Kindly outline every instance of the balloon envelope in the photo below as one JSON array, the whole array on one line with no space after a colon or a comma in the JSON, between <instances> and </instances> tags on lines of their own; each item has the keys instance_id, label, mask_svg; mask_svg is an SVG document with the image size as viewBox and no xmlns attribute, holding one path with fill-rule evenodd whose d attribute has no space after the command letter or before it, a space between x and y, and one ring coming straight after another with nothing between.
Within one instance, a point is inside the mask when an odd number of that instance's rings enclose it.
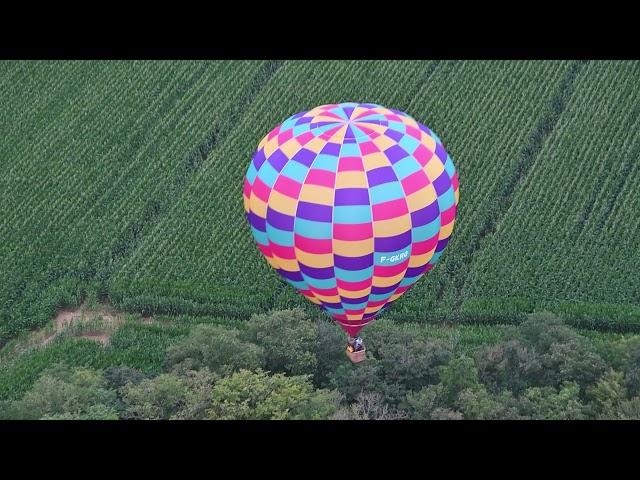
<instances>
[{"instance_id":1,"label":"balloon envelope","mask_svg":"<svg viewBox=\"0 0 640 480\"><path fill-rule=\"evenodd\" d=\"M437 135L405 113L372 104L343 103L320 106L291 116L265 136L259 144L245 177L243 191L244 207L254 238L267 261L283 278L309 300L327 312L352 336L414 285L416 281L438 261L452 233L459 198L457 173L453 163Z\"/></svg>"}]
</instances>

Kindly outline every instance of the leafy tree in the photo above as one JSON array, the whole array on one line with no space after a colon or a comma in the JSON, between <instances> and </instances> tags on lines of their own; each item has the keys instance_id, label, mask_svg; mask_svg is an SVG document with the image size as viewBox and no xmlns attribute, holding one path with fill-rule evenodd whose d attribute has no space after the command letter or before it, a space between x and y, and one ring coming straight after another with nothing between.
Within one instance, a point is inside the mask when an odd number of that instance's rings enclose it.
<instances>
[{"instance_id":1,"label":"leafy tree","mask_svg":"<svg viewBox=\"0 0 640 480\"><path fill-rule=\"evenodd\" d=\"M186 395L186 380L174 373L165 373L153 378L144 380L138 384L129 383L122 388L122 399L125 406L124 418L131 419L168 419L183 408Z\"/></svg>"},{"instance_id":2,"label":"leafy tree","mask_svg":"<svg viewBox=\"0 0 640 480\"><path fill-rule=\"evenodd\" d=\"M621 402L619 409L618 416L619 419L628 420L640 420L640 397L635 396L631 399Z\"/></svg>"},{"instance_id":3,"label":"leafy tree","mask_svg":"<svg viewBox=\"0 0 640 480\"><path fill-rule=\"evenodd\" d=\"M407 392L437 382L439 377L440 367L447 364L451 357L451 353L444 341L438 340L426 339L412 336L404 341L399 342L394 345L389 342L378 349L384 379L389 384L393 383L397 384L396 395L389 397L392 402L397 404L405 397Z\"/></svg>"},{"instance_id":4,"label":"leafy tree","mask_svg":"<svg viewBox=\"0 0 640 480\"><path fill-rule=\"evenodd\" d=\"M400 405L404 400L408 392L418 390L424 386L438 382L439 376L439 368L447 363L452 357L451 345L442 340L429 338L418 333L415 327L411 326L399 329L397 325L387 324L381 322L368 334L367 343L368 355L378 359L382 378L382 383L388 387L384 390L380 390L384 395L387 401L395 405Z\"/></svg>"},{"instance_id":5,"label":"leafy tree","mask_svg":"<svg viewBox=\"0 0 640 480\"><path fill-rule=\"evenodd\" d=\"M431 419L434 411L440 407L444 402L445 393L442 384L425 386L417 392L411 392L407 395L406 402L410 418L418 420L426 420Z\"/></svg>"},{"instance_id":6,"label":"leafy tree","mask_svg":"<svg viewBox=\"0 0 640 480\"><path fill-rule=\"evenodd\" d=\"M558 387L565 382L575 381L583 388L595 382L606 370L606 364L590 341L563 323L560 318L547 312L542 312L529 315L528 319L517 330L517 336L522 344L534 348L539 355L542 366L540 384Z\"/></svg>"},{"instance_id":7,"label":"leafy tree","mask_svg":"<svg viewBox=\"0 0 640 480\"><path fill-rule=\"evenodd\" d=\"M78 388L64 380L51 375L42 375L34 384L30 390L26 392L22 399L16 403L14 410L18 418L27 419L39 419L46 415L50 415L68 413L80 413L86 405L82 405Z\"/></svg>"},{"instance_id":8,"label":"leafy tree","mask_svg":"<svg viewBox=\"0 0 640 480\"><path fill-rule=\"evenodd\" d=\"M563 343L552 344L548 351L543 353L542 357L543 373L542 379L543 385L558 386L565 382L576 382L580 387L585 388L595 383L606 370L607 366L603 359L598 355L593 346L584 337Z\"/></svg>"},{"instance_id":9,"label":"leafy tree","mask_svg":"<svg viewBox=\"0 0 640 480\"><path fill-rule=\"evenodd\" d=\"M628 339L624 338L618 340L608 339L603 339L593 343L599 356L605 361L605 363L615 370L625 371L629 366L631 358L632 352L636 345L640 344L639 338L633 337Z\"/></svg>"},{"instance_id":10,"label":"leafy tree","mask_svg":"<svg viewBox=\"0 0 640 480\"><path fill-rule=\"evenodd\" d=\"M386 403L383 397L378 393L369 392L359 394L355 402L347 406L342 406L332 415L331 419L338 420L395 420L407 418L407 413L392 406Z\"/></svg>"},{"instance_id":11,"label":"leafy tree","mask_svg":"<svg viewBox=\"0 0 640 480\"><path fill-rule=\"evenodd\" d=\"M622 405L627 399L627 395L623 373L612 370L610 370L593 386L588 389L588 396L592 401L593 413L597 418L606 419L614 419L618 418Z\"/></svg>"},{"instance_id":12,"label":"leafy tree","mask_svg":"<svg viewBox=\"0 0 640 480\"><path fill-rule=\"evenodd\" d=\"M576 382L567 382L561 387L559 391L551 387L532 387L527 389L519 400L519 409L521 414L530 419L565 420L577 420L585 418L584 406L579 399L580 388Z\"/></svg>"},{"instance_id":13,"label":"leafy tree","mask_svg":"<svg viewBox=\"0 0 640 480\"><path fill-rule=\"evenodd\" d=\"M418 390L422 387L437 382L439 377L439 368L451 358L451 348L445 341L432 339L416 334L415 328L396 328L392 325L376 324L376 328L367 335L367 361L356 365L346 361L343 350L344 342L340 342L340 361L335 370L329 374L326 384L338 389L344 396L347 403L352 404L356 402L359 394L376 393L381 394L387 404L404 409L403 403L409 391Z\"/></svg>"},{"instance_id":14,"label":"leafy tree","mask_svg":"<svg viewBox=\"0 0 640 480\"><path fill-rule=\"evenodd\" d=\"M438 407L433 412L431 415L431 420L463 420L463 414L460 412L446 408L442 408Z\"/></svg>"},{"instance_id":15,"label":"leafy tree","mask_svg":"<svg viewBox=\"0 0 640 480\"><path fill-rule=\"evenodd\" d=\"M306 317L305 311L300 308L272 311L267 314L254 314L249 320L244 338L248 341L257 344L264 349L266 369L273 372L280 372L295 375L316 373L317 361L315 354L317 346L317 332L316 325Z\"/></svg>"},{"instance_id":16,"label":"leafy tree","mask_svg":"<svg viewBox=\"0 0 640 480\"><path fill-rule=\"evenodd\" d=\"M170 418L175 419L184 419L199 420L207 418L207 410L212 407L212 392L213 386L218 378L206 368L196 371L189 371L185 373L185 393L182 405L176 413Z\"/></svg>"},{"instance_id":17,"label":"leafy tree","mask_svg":"<svg viewBox=\"0 0 640 480\"><path fill-rule=\"evenodd\" d=\"M540 358L534 350L523 345L518 340L507 340L496 345L481 347L476 354L476 363L478 367L480 381L488 387L491 392L497 393L507 388L517 395L524 391L533 379L539 378L542 373L542 366Z\"/></svg>"},{"instance_id":18,"label":"leafy tree","mask_svg":"<svg viewBox=\"0 0 640 480\"><path fill-rule=\"evenodd\" d=\"M424 387L420 391L410 393L407 397L407 404L411 419L467 419L482 420L505 419L519 419L524 418L518 413L517 402L509 391L504 391L497 395L490 394L484 386L479 384L460 390L460 383L454 382L457 386L454 390L449 386L445 388L444 383ZM449 400L452 391L458 391L455 401L451 402ZM448 371L452 373L459 370L459 366L454 366Z\"/></svg>"},{"instance_id":19,"label":"leafy tree","mask_svg":"<svg viewBox=\"0 0 640 480\"><path fill-rule=\"evenodd\" d=\"M297 376L289 377L279 373L271 375L261 370L254 372L242 370L220 380L213 387L211 395L212 407L206 411L209 419L326 419L336 410L336 393L328 390L315 390L309 380L310 376Z\"/></svg>"},{"instance_id":20,"label":"leafy tree","mask_svg":"<svg viewBox=\"0 0 640 480\"><path fill-rule=\"evenodd\" d=\"M596 382L606 369L606 363L598 354L593 344L584 337L562 323L561 319L546 313L532 315L515 330L515 337L499 344L480 349L476 356L480 379L492 392L496 393L506 388L518 396L527 388L532 386L560 388L564 382L575 382L583 389Z\"/></svg>"},{"instance_id":21,"label":"leafy tree","mask_svg":"<svg viewBox=\"0 0 640 480\"><path fill-rule=\"evenodd\" d=\"M329 419L331 415L335 412L339 405L339 394L335 391L327 389L315 389L307 400L300 402L292 411L293 415L290 419L297 420L322 420ZM310 380L308 385L312 387Z\"/></svg>"},{"instance_id":22,"label":"leafy tree","mask_svg":"<svg viewBox=\"0 0 640 480\"><path fill-rule=\"evenodd\" d=\"M348 403L356 402L359 395L363 393L380 393L386 400L396 397L399 385L391 383L387 383L382 373L382 365L374 356L370 355L365 362L355 365L348 361L345 362L341 365L331 374L328 382L331 388L337 389L344 397L344 400Z\"/></svg>"},{"instance_id":23,"label":"leafy tree","mask_svg":"<svg viewBox=\"0 0 640 480\"><path fill-rule=\"evenodd\" d=\"M29 419L37 419L59 415L69 415L82 416L90 413L92 407L99 410L108 411L114 410L117 398L116 392L107 388L101 372L82 367L71 369L66 364L57 364L42 373L30 390L26 392L22 399L14 403L11 409L14 418Z\"/></svg>"},{"instance_id":24,"label":"leafy tree","mask_svg":"<svg viewBox=\"0 0 640 480\"><path fill-rule=\"evenodd\" d=\"M626 376L626 386L630 395L635 396L640 395L640 339L634 339L634 341L630 342L627 349L628 351L628 359L625 366Z\"/></svg>"},{"instance_id":25,"label":"leafy tree","mask_svg":"<svg viewBox=\"0 0 640 480\"><path fill-rule=\"evenodd\" d=\"M43 416L41 420L118 420L119 416L118 412L115 408L100 404L89 406L86 412L82 413L66 413L47 415Z\"/></svg>"},{"instance_id":26,"label":"leafy tree","mask_svg":"<svg viewBox=\"0 0 640 480\"><path fill-rule=\"evenodd\" d=\"M411 392L407 397L407 405L412 419L477 419L482 420L506 418L511 420L520 418L513 398L510 392L506 391L496 395L490 394L483 385L478 382L477 370L472 359L464 356L452 360L447 366L442 367L441 383L425 387L417 392Z\"/></svg>"},{"instance_id":27,"label":"leafy tree","mask_svg":"<svg viewBox=\"0 0 640 480\"><path fill-rule=\"evenodd\" d=\"M201 369L207 367L211 372L221 376L228 375L241 369L256 369L264 366L264 353L262 348L251 343L242 340L238 331L215 325L196 325L185 338L167 348L167 366L184 371Z\"/></svg>"},{"instance_id":28,"label":"leafy tree","mask_svg":"<svg viewBox=\"0 0 640 480\"><path fill-rule=\"evenodd\" d=\"M546 351L555 343L565 343L581 337L576 331L565 325L562 319L553 313L547 312L537 312L528 315L526 320L516 328L514 338L518 340L524 345L537 348L542 351Z\"/></svg>"},{"instance_id":29,"label":"leafy tree","mask_svg":"<svg viewBox=\"0 0 640 480\"><path fill-rule=\"evenodd\" d=\"M319 387L330 387L330 377L340 365L346 364L348 360L345 354L346 343L344 333L333 321L322 319L318 319L316 322L317 333L315 350L315 354L317 361L316 371L314 377L314 384Z\"/></svg>"},{"instance_id":30,"label":"leafy tree","mask_svg":"<svg viewBox=\"0 0 640 480\"><path fill-rule=\"evenodd\" d=\"M145 378L139 370L125 366L112 366L105 369L103 373L107 387L111 389L116 390L122 387L128 383L138 384Z\"/></svg>"},{"instance_id":31,"label":"leafy tree","mask_svg":"<svg viewBox=\"0 0 640 480\"><path fill-rule=\"evenodd\" d=\"M510 391L504 391L496 395L490 394L483 385L476 388L462 390L459 394L456 404L465 419L480 420L509 419L520 419L524 418L518 412L517 403Z\"/></svg>"},{"instance_id":32,"label":"leafy tree","mask_svg":"<svg viewBox=\"0 0 640 480\"><path fill-rule=\"evenodd\" d=\"M441 383L424 387L420 391L410 393L407 397L407 404L412 419L480 419L519 418L511 392L504 392L499 395L491 395L478 380L478 373L473 359L463 355L452 360L445 366L441 366Z\"/></svg>"},{"instance_id":33,"label":"leafy tree","mask_svg":"<svg viewBox=\"0 0 640 480\"><path fill-rule=\"evenodd\" d=\"M444 401L448 405L454 404L457 399L459 394L464 390L476 390L480 388L477 369L474 362L470 357L462 356L452 360L440 369L440 373L441 383L443 388L442 395Z\"/></svg>"},{"instance_id":34,"label":"leafy tree","mask_svg":"<svg viewBox=\"0 0 640 480\"><path fill-rule=\"evenodd\" d=\"M0 400L0 420L20 419L16 411L14 402L7 400Z\"/></svg>"}]
</instances>

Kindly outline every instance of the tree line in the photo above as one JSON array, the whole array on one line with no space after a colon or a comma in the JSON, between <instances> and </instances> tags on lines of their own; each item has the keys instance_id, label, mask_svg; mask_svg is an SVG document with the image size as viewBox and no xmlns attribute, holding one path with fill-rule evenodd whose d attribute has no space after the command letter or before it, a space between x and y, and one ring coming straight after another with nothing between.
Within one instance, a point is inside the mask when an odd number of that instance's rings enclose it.
<instances>
[{"instance_id":1,"label":"tree line","mask_svg":"<svg viewBox=\"0 0 640 480\"><path fill-rule=\"evenodd\" d=\"M547 312L532 314L521 324L510 329L503 340L471 349L452 337L443 340L383 321L366 333L368 360L355 366L344 357L345 339L341 329L327 320L310 320L300 308L253 315L243 328L201 324L166 349L163 372L151 376L129 366L113 366L101 370L58 363L45 370L22 399L0 402L0 419L380 419L640 419L640 339L633 336L605 342L597 342L563 323L561 319Z\"/></svg>"}]
</instances>

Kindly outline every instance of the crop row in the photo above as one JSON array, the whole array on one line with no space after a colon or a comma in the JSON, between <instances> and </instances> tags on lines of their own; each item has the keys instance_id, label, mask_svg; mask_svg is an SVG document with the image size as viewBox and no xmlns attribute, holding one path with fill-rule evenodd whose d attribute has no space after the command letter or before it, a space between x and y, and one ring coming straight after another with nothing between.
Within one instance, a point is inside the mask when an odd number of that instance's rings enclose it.
<instances>
[{"instance_id":1,"label":"crop row","mask_svg":"<svg viewBox=\"0 0 640 480\"><path fill-rule=\"evenodd\" d=\"M574 94L540 153L531 171L514 197L513 203L490 242L476 255L463 294L463 310L475 309L480 299L489 306L522 299L529 303L530 310L541 304L552 310L563 310L565 304L584 311L583 320L610 330L616 326L609 325L612 316L636 331L640 328L640 277L637 273L640 268L640 203L638 192L640 185L640 89L640 62L591 62L578 77ZM627 306L626 313L606 314L607 305Z\"/></svg>"},{"instance_id":2,"label":"crop row","mask_svg":"<svg viewBox=\"0 0 640 480\"><path fill-rule=\"evenodd\" d=\"M372 102L404 110L435 131L443 140L460 174L460 205L452 239L438 265L383 316L394 320L517 323L524 313L540 307L563 312L577 325L614 330L639 329L640 280L640 198L637 194L640 178L639 62L411 61L232 61L220 62L0 62L0 126L5 133L0 158L0 339L44 323L62 303L77 303L91 288L123 309L148 313L215 315L242 319L265 309L299 305L315 313L316 309L271 271L255 245L243 214L241 184L253 151L263 135L289 115L321 104L345 101Z\"/></svg>"},{"instance_id":3,"label":"crop row","mask_svg":"<svg viewBox=\"0 0 640 480\"><path fill-rule=\"evenodd\" d=\"M242 180L254 150L263 135L289 115L324 103L353 100L372 101L385 104L410 101L410 90L415 90L427 62L287 62L271 79L221 145L212 152L205 166L173 206L172 210L144 240L140 248L117 275L112 294L116 299L127 299L126 306L172 313L183 308L192 313L207 311L211 313L248 316L252 313L272 306L281 290L279 277L269 269L254 243L244 217L241 189Z\"/></svg>"},{"instance_id":4,"label":"crop row","mask_svg":"<svg viewBox=\"0 0 640 480\"><path fill-rule=\"evenodd\" d=\"M71 78L78 86L68 97L65 88L51 90L45 109L25 108L28 113L23 118L16 114L22 101L29 103L29 96L11 96L6 103L6 117L16 117L15 131L10 130L4 152L12 161L2 166L0 227L4 235L0 248L0 266L5 274L0 281L1 318L0 327L7 335L44 322L51 316L60 299L59 284L70 277L78 280L72 288L84 288L90 282L104 283L118 260L136 246L148 225L173 198L193 166L186 164L193 146L201 143L224 118L224 106L233 104L261 66L260 62L84 62ZM77 64L46 64L37 73L44 77L61 77L68 83L67 70Z\"/></svg>"}]
</instances>

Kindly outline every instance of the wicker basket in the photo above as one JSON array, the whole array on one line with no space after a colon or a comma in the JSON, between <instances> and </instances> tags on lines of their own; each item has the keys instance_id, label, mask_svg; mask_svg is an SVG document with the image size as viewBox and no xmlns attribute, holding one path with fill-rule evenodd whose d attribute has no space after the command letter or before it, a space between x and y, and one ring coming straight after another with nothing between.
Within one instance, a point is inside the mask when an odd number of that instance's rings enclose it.
<instances>
[{"instance_id":1,"label":"wicker basket","mask_svg":"<svg viewBox=\"0 0 640 480\"><path fill-rule=\"evenodd\" d=\"M366 358L366 348L361 349L363 350L351 352L350 353L347 349L346 353L350 360L354 363L359 363L365 360Z\"/></svg>"}]
</instances>

